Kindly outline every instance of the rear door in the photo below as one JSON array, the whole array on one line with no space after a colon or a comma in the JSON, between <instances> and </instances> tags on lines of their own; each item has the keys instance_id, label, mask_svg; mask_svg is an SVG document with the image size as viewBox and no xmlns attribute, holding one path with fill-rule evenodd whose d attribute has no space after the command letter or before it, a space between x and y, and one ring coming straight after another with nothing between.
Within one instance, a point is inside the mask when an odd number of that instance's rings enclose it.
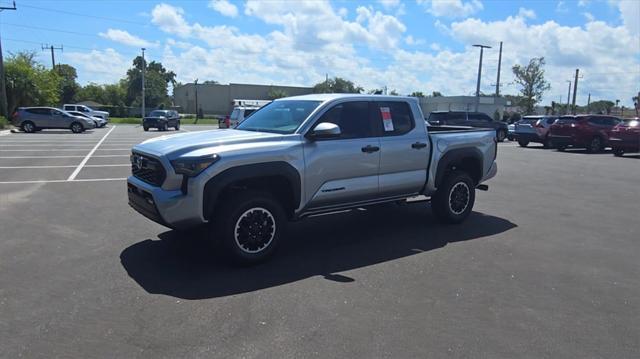
<instances>
[{"instance_id":1,"label":"rear door","mask_svg":"<svg viewBox=\"0 0 640 359\"><path fill-rule=\"evenodd\" d=\"M380 145L381 149L380 158L379 187L380 197L388 197L400 195L416 194L421 190L425 183L430 150L430 146L423 129L418 128L410 107L406 101L386 101L384 102L374 102L372 114L380 135Z\"/></svg>"},{"instance_id":2,"label":"rear door","mask_svg":"<svg viewBox=\"0 0 640 359\"><path fill-rule=\"evenodd\" d=\"M329 207L374 199L378 196L378 175L380 160L380 140L376 135L374 124L370 116L370 101L348 101L334 105L321 115L311 128L311 131L318 123L327 122L337 124L341 129L342 134L340 138L321 140L307 140L304 146L304 154L306 166L305 173L305 197L311 199L308 203L307 208Z\"/></svg>"},{"instance_id":3,"label":"rear door","mask_svg":"<svg viewBox=\"0 0 640 359\"><path fill-rule=\"evenodd\" d=\"M47 108L32 108L25 111L29 113L29 119L34 123L36 127L41 128L45 128L50 127L51 119L51 109Z\"/></svg>"},{"instance_id":4,"label":"rear door","mask_svg":"<svg viewBox=\"0 0 640 359\"><path fill-rule=\"evenodd\" d=\"M48 127L55 128L69 128L71 124L75 119L75 118L65 114L58 110L53 109L55 110L51 110L51 115L50 126Z\"/></svg>"}]
</instances>

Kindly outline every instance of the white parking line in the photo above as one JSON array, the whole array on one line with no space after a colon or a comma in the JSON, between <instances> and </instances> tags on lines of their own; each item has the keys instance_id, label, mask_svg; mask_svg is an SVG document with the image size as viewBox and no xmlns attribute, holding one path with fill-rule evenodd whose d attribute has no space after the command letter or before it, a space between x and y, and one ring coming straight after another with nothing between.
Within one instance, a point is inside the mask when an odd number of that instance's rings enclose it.
<instances>
[{"instance_id":1,"label":"white parking line","mask_svg":"<svg viewBox=\"0 0 640 359\"><path fill-rule=\"evenodd\" d=\"M88 182L111 181L122 181L127 179L125 178L99 178L97 179L85 179L63 180L40 180L18 181L10 181L0 182L0 184L25 184L46 183L55 183L78 182Z\"/></svg>"},{"instance_id":2,"label":"white parking line","mask_svg":"<svg viewBox=\"0 0 640 359\"><path fill-rule=\"evenodd\" d=\"M109 135L117 126L113 126L102 138L86 156L74 171L68 178L67 180L71 181L75 179L75 178L82 169L83 167L91 157L96 150Z\"/></svg>"},{"instance_id":3,"label":"white parking line","mask_svg":"<svg viewBox=\"0 0 640 359\"><path fill-rule=\"evenodd\" d=\"M0 169L37 169L58 168L74 168L78 165L44 165L42 166L0 166ZM84 168L107 167L128 167L132 164L104 164L102 165L85 165Z\"/></svg>"}]
</instances>

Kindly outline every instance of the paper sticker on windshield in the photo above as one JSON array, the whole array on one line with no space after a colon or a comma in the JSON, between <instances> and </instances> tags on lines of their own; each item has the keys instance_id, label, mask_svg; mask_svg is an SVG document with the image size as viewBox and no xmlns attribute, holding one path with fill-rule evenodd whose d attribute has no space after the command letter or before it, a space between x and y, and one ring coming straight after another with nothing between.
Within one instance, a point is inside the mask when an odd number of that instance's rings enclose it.
<instances>
[{"instance_id":1,"label":"paper sticker on windshield","mask_svg":"<svg viewBox=\"0 0 640 359\"><path fill-rule=\"evenodd\" d=\"M387 132L393 132L394 130L393 123L391 115L390 108L386 107L380 107L380 111L382 116L384 127L384 131Z\"/></svg>"}]
</instances>

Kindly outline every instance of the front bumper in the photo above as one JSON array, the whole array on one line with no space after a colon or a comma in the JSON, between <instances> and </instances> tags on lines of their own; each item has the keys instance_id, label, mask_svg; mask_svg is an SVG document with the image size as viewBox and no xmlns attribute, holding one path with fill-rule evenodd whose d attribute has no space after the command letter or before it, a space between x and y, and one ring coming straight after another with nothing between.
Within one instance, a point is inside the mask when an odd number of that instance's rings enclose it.
<instances>
[{"instance_id":1,"label":"front bumper","mask_svg":"<svg viewBox=\"0 0 640 359\"><path fill-rule=\"evenodd\" d=\"M180 189L176 190L165 190L160 187L153 186L131 175L127 180L127 188L130 206L141 214L150 219L169 228L182 229L190 228L206 222L202 215L202 200L201 196L195 196L194 193L199 193L192 188L185 195Z\"/></svg>"}]
</instances>

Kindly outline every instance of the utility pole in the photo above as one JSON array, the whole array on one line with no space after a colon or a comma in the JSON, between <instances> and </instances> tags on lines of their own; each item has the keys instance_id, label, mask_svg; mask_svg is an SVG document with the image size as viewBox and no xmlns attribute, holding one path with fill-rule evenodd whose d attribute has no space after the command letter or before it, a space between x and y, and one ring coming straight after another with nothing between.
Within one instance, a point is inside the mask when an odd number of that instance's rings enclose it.
<instances>
[{"instance_id":1,"label":"utility pole","mask_svg":"<svg viewBox=\"0 0 640 359\"><path fill-rule=\"evenodd\" d=\"M590 98L591 94L589 92L588 97L587 110L587 114L591 113L590 112Z\"/></svg>"},{"instance_id":2,"label":"utility pole","mask_svg":"<svg viewBox=\"0 0 640 359\"><path fill-rule=\"evenodd\" d=\"M2 115L9 119L9 112L7 100L6 88L4 68L1 41L0 42L0 89L1 93L0 98L0 103L2 107L0 110ZM17 10L14 0L12 7L0 7L0 13L4 10Z\"/></svg>"},{"instance_id":3,"label":"utility pole","mask_svg":"<svg viewBox=\"0 0 640 359\"><path fill-rule=\"evenodd\" d=\"M476 102L475 111L477 112L479 107L480 97L480 90L481 76L482 66L483 52L484 48L491 48L491 46L482 45L478 44L474 44L473 47L479 47L480 49L480 54L478 72L477 84L476 93Z\"/></svg>"},{"instance_id":4,"label":"utility pole","mask_svg":"<svg viewBox=\"0 0 640 359\"><path fill-rule=\"evenodd\" d=\"M42 45L42 50L49 50L51 51L52 69L55 70L55 59L54 50L58 50L63 51L63 47L62 45L59 47L55 47L52 45Z\"/></svg>"},{"instance_id":5,"label":"utility pole","mask_svg":"<svg viewBox=\"0 0 640 359\"><path fill-rule=\"evenodd\" d=\"M145 66L146 68L145 62L144 51L147 49L143 48L142 49L142 94L141 115L143 119L145 116Z\"/></svg>"},{"instance_id":6,"label":"utility pole","mask_svg":"<svg viewBox=\"0 0 640 359\"><path fill-rule=\"evenodd\" d=\"M498 68L497 72L496 91L496 96L497 98L500 94L500 77L501 67L502 47L503 43L502 41L500 42L499 55Z\"/></svg>"},{"instance_id":7,"label":"utility pole","mask_svg":"<svg viewBox=\"0 0 640 359\"><path fill-rule=\"evenodd\" d=\"M575 75L573 95L572 106L572 114L576 115L576 99L577 87L579 75L579 69L576 69L576 73Z\"/></svg>"},{"instance_id":8,"label":"utility pole","mask_svg":"<svg viewBox=\"0 0 640 359\"><path fill-rule=\"evenodd\" d=\"M198 83L198 79L195 79L194 83L195 95L196 117L195 121L196 125L199 117L198 104L198 89L197 87Z\"/></svg>"},{"instance_id":9,"label":"utility pole","mask_svg":"<svg viewBox=\"0 0 640 359\"><path fill-rule=\"evenodd\" d=\"M567 104L567 108L565 114L569 114L570 110L570 102L571 86L572 82L571 80L567 80L565 81L569 83L568 87Z\"/></svg>"}]
</instances>

